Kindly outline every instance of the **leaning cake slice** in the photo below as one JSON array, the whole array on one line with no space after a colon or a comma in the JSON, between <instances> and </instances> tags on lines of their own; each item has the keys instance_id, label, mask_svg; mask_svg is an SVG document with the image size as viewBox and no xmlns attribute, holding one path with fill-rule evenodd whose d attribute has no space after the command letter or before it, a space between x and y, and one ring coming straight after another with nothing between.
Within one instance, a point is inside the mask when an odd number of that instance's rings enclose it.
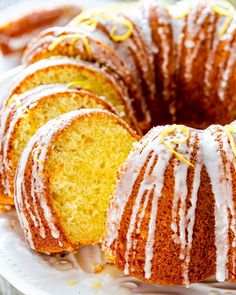
<instances>
[{"instance_id":1,"label":"leaning cake slice","mask_svg":"<svg viewBox=\"0 0 236 295\"><path fill-rule=\"evenodd\" d=\"M9 104L4 106L0 113L1 122L0 135L0 155L2 164L0 167L0 204L7 205L13 205L14 199L14 181L15 173L18 161L23 150L28 141L35 133L38 129L51 119L55 118L61 114L76 110L88 108L103 109L116 113L114 109L107 101L96 95L86 91L73 89L69 89L63 85L57 84L37 87L20 95L14 95Z\"/></svg>"},{"instance_id":2,"label":"leaning cake slice","mask_svg":"<svg viewBox=\"0 0 236 295\"><path fill-rule=\"evenodd\" d=\"M115 186L116 172L121 164L125 161L132 146L137 139L136 133L131 130L125 122L115 115L107 111L90 109L71 112L50 121L40 129L29 142L20 159L15 184L15 197L17 212L27 239L31 247L37 251L46 253L59 252L65 250L72 251L84 245L91 245L99 242L105 236L105 229L107 209L109 205L111 195Z\"/></svg>"}]
</instances>

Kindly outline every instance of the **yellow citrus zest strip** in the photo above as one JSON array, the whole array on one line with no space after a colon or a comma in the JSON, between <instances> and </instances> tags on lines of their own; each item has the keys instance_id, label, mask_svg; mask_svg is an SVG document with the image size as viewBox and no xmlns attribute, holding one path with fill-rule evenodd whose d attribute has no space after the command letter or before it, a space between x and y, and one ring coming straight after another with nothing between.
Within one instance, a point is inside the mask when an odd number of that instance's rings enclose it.
<instances>
[{"instance_id":1,"label":"yellow citrus zest strip","mask_svg":"<svg viewBox=\"0 0 236 295\"><path fill-rule=\"evenodd\" d=\"M186 136L182 139L174 139L173 138L172 143L177 144L181 144L186 142L189 136L189 131L187 127L182 125L175 125L174 123L174 125L167 127L161 132L160 137L162 142L166 147L168 149L178 158L183 162L192 167L194 167L194 165L188 160L183 156L177 152L166 142L165 137L170 133L174 131L178 130L182 131L185 135Z\"/></svg>"},{"instance_id":2,"label":"yellow citrus zest strip","mask_svg":"<svg viewBox=\"0 0 236 295\"><path fill-rule=\"evenodd\" d=\"M223 16L227 17L219 32L219 36L220 36L224 35L227 31L235 15L235 10L234 8L229 2L225 1L221 0L223 1L217 1L215 5L212 5L212 9L218 14L222 16Z\"/></svg>"},{"instance_id":3,"label":"yellow citrus zest strip","mask_svg":"<svg viewBox=\"0 0 236 295\"><path fill-rule=\"evenodd\" d=\"M175 18L180 19L185 17L188 16L189 12L190 11L186 11L186 12L181 13L183 14L175 15Z\"/></svg>"},{"instance_id":4,"label":"yellow citrus zest strip","mask_svg":"<svg viewBox=\"0 0 236 295\"><path fill-rule=\"evenodd\" d=\"M66 34L68 35L63 35L57 38L54 42L49 45L48 49L51 51L53 51L59 44L65 40L70 39L72 39L73 42L71 46L74 48L77 42L81 40L83 43L85 49L89 57L91 57L92 53L90 45L88 40L87 37L81 34Z\"/></svg>"},{"instance_id":5,"label":"yellow citrus zest strip","mask_svg":"<svg viewBox=\"0 0 236 295\"><path fill-rule=\"evenodd\" d=\"M127 31L122 35L116 35L117 27L118 26L113 26L110 32L110 37L116 42L124 41L130 37L133 31L133 25L129 20L125 19L120 19L119 21L118 17L116 20L122 25L126 27L127 27Z\"/></svg>"},{"instance_id":6,"label":"yellow citrus zest strip","mask_svg":"<svg viewBox=\"0 0 236 295\"><path fill-rule=\"evenodd\" d=\"M226 125L225 128L227 137L229 138L230 144L230 145L235 156L236 158L236 147L234 139L232 134L235 133L236 133L236 126L230 125Z\"/></svg>"},{"instance_id":7,"label":"yellow citrus zest strip","mask_svg":"<svg viewBox=\"0 0 236 295\"><path fill-rule=\"evenodd\" d=\"M219 36L223 36L227 31L233 19L233 16L231 16L227 18L222 27L219 33Z\"/></svg>"},{"instance_id":8,"label":"yellow citrus zest strip","mask_svg":"<svg viewBox=\"0 0 236 295\"><path fill-rule=\"evenodd\" d=\"M100 10L96 10L90 13L90 15L87 13L82 13L75 18L72 22L72 24L74 23L80 25L86 24L87 25L93 27L91 28L96 28L98 24L98 17L100 17L104 20L113 20L114 22L127 28L126 32L122 35L116 35L116 32L118 28L115 24L111 29L110 33L109 33L111 38L116 42L124 41L130 37L133 31L133 26L132 22L127 19L122 18L117 16L109 15L104 11Z\"/></svg>"},{"instance_id":9,"label":"yellow citrus zest strip","mask_svg":"<svg viewBox=\"0 0 236 295\"><path fill-rule=\"evenodd\" d=\"M102 14L104 14L104 10L95 9L93 10L89 10L82 12L73 19L70 24L74 25L79 24L82 22L84 22Z\"/></svg>"},{"instance_id":10,"label":"yellow citrus zest strip","mask_svg":"<svg viewBox=\"0 0 236 295\"><path fill-rule=\"evenodd\" d=\"M98 24L98 20L95 18L91 18L83 21L81 21L81 24L84 24L94 29L96 29Z\"/></svg>"},{"instance_id":11,"label":"yellow citrus zest strip","mask_svg":"<svg viewBox=\"0 0 236 295\"><path fill-rule=\"evenodd\" d=\"M211 6L214 11L220 15L225 16L227 16L231 15L235 13L235 9L234 8L228 1L224 1L223 0L219 1L216 1L216 4Z\"/></svg>"}]
</instances>

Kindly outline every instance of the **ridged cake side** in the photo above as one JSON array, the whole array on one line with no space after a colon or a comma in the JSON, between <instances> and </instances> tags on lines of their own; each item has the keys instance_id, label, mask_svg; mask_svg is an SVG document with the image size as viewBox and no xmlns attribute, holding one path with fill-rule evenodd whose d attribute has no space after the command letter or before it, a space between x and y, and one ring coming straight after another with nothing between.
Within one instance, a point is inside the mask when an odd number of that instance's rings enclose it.
<instances>
[{"instance_id":1,"label":"ridged cake side","mask_svg":"<svg viewBox=\"0 0 236 295\"><path fill-rule=\"evenodd\" d=\"M20 95L13 96L9 104L5 104L1 111L0 146L0 157L2 164L0 167L0 204L14 204L14 182L15 172L20 155L31 136L33 136L36 131L40 127L50 119L52 119L63 113L84 108L98 108L107 110L113 113L117 112L108 102L94 94L83 90L70 89L64 85L57 84L59 85L49 85L37 87Z\"/></svg>"},{"instance_id":2,"label":"ridged cake side","mask_svg":"<svg viewBox=\"0 0 236 295\"><path fill-rule=\"evenodd\" d=\"M82 110L69 113L50 121L40 129L29 142L26 148L23 152L19 163L15 186L15 201L19 219L21 223L25 235L32 249L41 252L51 253L54 252L60 252L64 250L73 251L77 249L82 245L98 243L98 240L91 241L92 237L88 227L95 227L96 223L87 225L86 237L76 240L70 232L65 226L69 218L64 219L64 215L72 203L78 201L77 206L82 206L80 198L84 198L84 207L85 212L90 204L97 195L91 195L88 201L83 194L88 179L80 179L84 183L76 187L77 192L74 200L67 201L63 201L64 195L58 195L54 190L53 183L59 180L53 177L59 168L50 166L52 157L61 153L60 147L56 145L59 140L74 128L88 125L85 137L81 138L81 144L84 142L83 150L72 149L63 151L70 157L66 160L76 162L76 157L72 158L76 151L77 156L85 152L87 144L87 150L92 146L96 136L89 130L96 124L97 128L106 128L106 124L112 124L114 134L118 128L120 133L123 133L127 140L123 147L117 143L117 149L112 150L113 159L102 159L107 161L111 164L108 168L112 175L108 179L107 172L104 171L103 182L115 181L115 172L117 168L117 157L119 162L123 156L123 162L126 156L131 147L129 143L137 141L136 134L121 120L116 116L106 111L92 110ZM109 201L109 194L101 197L105 198L105 209L98 206L99 200L96 204L96 210L100 213L98 223L100 219L104 220L102 224L105 224L105 214ZM60 187L62 187L68 172L69 167L67 162L61 163L60 171L63 171L63 178L59 178ZM78 232L92 215L92 211L90 216L88 213L86 219L80 221L75 225ZM93 169L87 163L87 168L78 166L78 175L81 169L82 176L86 169ZM79 133L78 136L70 139L73 147L81 136ZM100 156L94 148L92 156L94 161L101 156ZM103 144L96 149L103 149L103 145L107 146L106 134L103 134L104 140ZM96 175L100 175L106 166L95 169ZM72 180L68 183L68 187L74 187L76 179ZM63 212L58 207L59 198L63 205ZM95 189L101 187L96 183L94 183ZM73 214L79 209L74 207ZM95 192L99 195L99 190ZM100 238L104 235L103 231ZM90 178L92 177L92 173L90 173Z\"/></svg>"},{"instance_id":3,"label":"ridged cake side","mask_svg":"<svg viewBox=\"0 0 236 295\"><path fill-rule=\"evenodd\" d=\"M236 25L234 8L225 2L201 0L197 1L181 1L173 6L169 6L164 3L144 2L137 5L132 5L117 7L110 7L100 10L87 11L78 16L65 28L55 28L44 32L30 44L25 56L25 60L30 63L45 56L50 56L60 54L86 60L92 63L98 63L100 67L117 72L120 78L117 84L124 83L127 87L134 112L144 133L152 126L159 124L180 123L196 128L205 128L213 123L225 124L235 119L235 67Z\"/></svg>"},{"instance_id":4,"label":"ridged cake side","mask_svg":"<svg viewBox=\"0 0 236 295\"><path fill-rule=\"evenodd\" d=\"M235 124L223 126L219 125L213 125L203 131L191 129L181 125L173 125L153 128L135 147L125 164L121 167L114 196L111 202L107 222L107 234L106 245L113 256L118 267L126 273L150 282L166 285L177 285L193 283L215 275L218 281L235 280L235 266L234 261L236 236L235 223L236 211L235 213L236 197L234 187L236 182L235 147L232 137L236 129Z\"/></svg>"}]
</instances>

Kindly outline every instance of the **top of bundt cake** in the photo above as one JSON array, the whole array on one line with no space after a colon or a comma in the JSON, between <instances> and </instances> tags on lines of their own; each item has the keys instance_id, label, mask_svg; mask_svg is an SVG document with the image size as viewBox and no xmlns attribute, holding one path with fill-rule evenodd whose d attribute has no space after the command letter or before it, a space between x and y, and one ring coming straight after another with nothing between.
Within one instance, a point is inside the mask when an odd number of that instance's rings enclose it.
<instances>
[{"instance_id":1,"label":"top of bundt cake","mask_svg":"<svg viewBox=\"0 0 236 295\"><path fill-rule=\"evenodd\" d=\"M63 55L87 60L91 63L95 63L111 74L119 77L118 84L123 82L123 88L126 88L132 104L133 110L143 132L158 124L180 123L198 128L207 128L211 123L227 124L235 119L235 104L236 82L235 65L236 31L235 10L228 2L215 0L181 1L171 7L162 2L143 1L138 5L133 5L101 9L84 12L77 17L65 28L53 28L42 33L30 44L25 54L24 60L28 63L50 56Z\"/></svg>"}]
</instances>

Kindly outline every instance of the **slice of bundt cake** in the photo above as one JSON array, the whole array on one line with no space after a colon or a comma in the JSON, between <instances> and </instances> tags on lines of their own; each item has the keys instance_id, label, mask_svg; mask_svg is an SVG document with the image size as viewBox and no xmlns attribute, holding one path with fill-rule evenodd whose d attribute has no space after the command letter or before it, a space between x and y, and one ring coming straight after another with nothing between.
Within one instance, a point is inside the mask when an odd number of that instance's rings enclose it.
<instances>
[{"instance_id":1,"label":"slice of bundt cake","mask_svg":"<svg viewBox=\"0 0 236 295\"><path fill-rule=\"evenodd\" d=\"M108 102L94 94L81 90L69 89L63 85L49 85L47 86L40 86L35 88L20 95L14 95L9 105L6 105L1 111L0 147L0 156L2 164L0 168L0 204L13 204L14 200L14 182L15 172L19 158L24 148L28 141L35 133L38 129L48 121L64 113L85 108L104 109L116 113L114 109Z\"/></svg>"},{"instance_id":2,"label":"slice of bundt cake","mask_svg":"<svg viewBox=\"0 0 236 295\"><path fill-rule=\"evenodd\" d=\"M8 102L14 94L20 94L32 89L35 87L42 85L62 83L69 83L67 87L75 87L77 86L83 89L104 97L107 100L117 109L120 117L124 119L133 126L134 124L138 128L136 119L133 114L133 110L130 104L130 101L127 96L126 89L121 87L112 76L108 74L97 66L86 62L70 58L57 57L51 58L41 60L27 67L21 74L16 77L15 81L10 89L7 99Z\"/></svg>"},{"instance_id":3,"label":"slice of bundt cake","mask_svg":"<svg viewBox=\"0 0 236 295\"><path fill-rule=\"evenodd\" d=\"M206 279L216 274L217 281L236 280L235 256L236 252L236 194L235 190L236 176L235 160L236 150L235 142L236 124L223 126L214 124L205 130L196 130L180 125L174 125L153 128L134 148L125 164L121 167L114 196L110 205L107 221L107 232L106 245L117 266L126 273L147 281L164 285L178 285L191 283Z\"/></svg>"},{"instance_id":4,"label":"slice of bundt cake","mask_svg":"<svg viewBox=\"0 0 236 295\"><path fill-rule=\"evenodd\" d=\"M104 38L97 38L91 30L87 31L85 26L80 27L55 27L44 31L36 38L30 44L25 53L23 61L29 64L48 57L55 56L64 56L76 58L88 61L90 63L98 65L107 73L117 78L119 83L124 84L131 99L131 103L134 109L134 113L138 120L140 126L143 119L145 127L149 126L150 120L148 113L141 107L142 94L134 77L133 71L127 67L128 62L125 61L125 53L122 59L118 55L115 49L104 43Z\"/></svg>"},{"instance_id":5,"label":"slice of bundt cake","mask_svg":"<svg viewBox=\"0 0 236 295\"><path fill-rule=\"evenodd\" d=\"M32 248L40 252L60 252L64 250L73 251L84 245L89 245L97 243L104 237L107 208L109 204L111 194L114 188L117 168L125 161L133 143L137 140L135 133L129 128L127 124L118 117L107 111L90 109L71 112L50 121L40 129L29 142L20 159L15 184L15 198L18 215L25 234Z\"/></svg>"}]
</instances>

